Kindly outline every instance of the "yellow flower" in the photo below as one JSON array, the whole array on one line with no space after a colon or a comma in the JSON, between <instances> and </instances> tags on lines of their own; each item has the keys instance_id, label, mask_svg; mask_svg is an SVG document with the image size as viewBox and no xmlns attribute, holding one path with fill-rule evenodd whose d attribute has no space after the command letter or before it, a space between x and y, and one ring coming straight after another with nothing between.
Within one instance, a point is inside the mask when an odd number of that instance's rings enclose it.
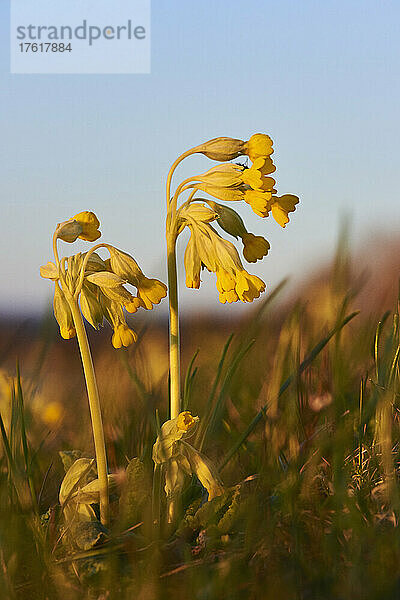
<instances>
[{"instance_id":1,"label":"yellow flower","mask_svg":"<svg viewBox=\"0 0 400 600\"><path fill-rule=\"evenodd\" d=\"M254 162L257 158L262 157L266 157L273 153L272 144L273 146L273 140L267 135L258 133L251 136L245 146L245 152L250 158Z\"/></svg>"},{"instance_id":2,"label":"yellow flower","mask_svg":"<svg viewBox=\"0 0 400 600\"><path fill-rule=\"evenodd\" d=\"M259 277L250 274L243 269L243 270L236 272L236 283L235 290L239 298L243 302L252 302L254 299L259 297L261 293L265 291L265 284Z\"/></svg>"},{"instance_id":3,"label":"yellow flower","mask_svg":"<svg viewBox=\"0 0 400 600\"><path fill-rule=\"evenodd\" d=\"M186 276L186 285L188 288L197 289L200 287L200 281L201 261L196 245L195 233L191 229L191 235L186 248L184 256L184 261Z\"/></svg>"},{"instance_id":4,"label":"yellow flower","mask_svg":"<svg viewBox=\"0 0 400 600\"><path fill-rule=\"evenodd\" d=\"M254 212L258 215L262 217L267 217L271 208L271 204L272 192L265 192L261 190L246 190L244 193L244 198L245 202L249 204Z\"/></svg>"},{"instance_id":5,"label":"yellow flower","mask_svg":"<svg viewBox=\"0 0 400 600\"><path fill-rule=\"evenodd\" d=\"M128 327L126 323L120 323L115 329L114 333L112 337L112 343L114 348L118 349L122 347L122 346L127 347L133 343L137 340L137 336L135 332Z\"/></svg>"},{"instance_id":6,"label":"yellow flower","mask_svg":"<svg viewBox=\"0 0 400 600\"><path fill-rule=\"evenodd\" d=\"M234 188L238 186L242 183L242 173L244 170L244 166L232 163L225 163L213 167L206 172L195 178L204 184L208 184L212 186L231 188L232 187Z\"/></svg>"},{"instance_id":7,"label":"yellow flower","mask_svg":"<svg viewBox=\"0 0 400 600\"><path fill-rule=\"evenodd\" d=\"M213 185L206 183L201 183L193 186L195 188L199 190L203 191L212 196L220 200L227 201L239 201L243 200L243 191L240 187L232 188L226 188Z\"/></svg>"},{"instance_id":8,"label":"yellow flower","mask_svg":"<svg viewBox=\"0 0 400 600\"><path fill-rule=\"evenodd\" d=\"M217 279L216 284L219 294L219 299L221 303L225 304L226 302L231 303L240 300L235 290L235 279L229 272L222 268L218 268L216 273Z\"/></svg>"},{"instance_id":9,"label":"yellow flower","mask_svg":"<svg viewBox=\"0 0 400 600\"><path fill-rule=\"evenodd\" d=\"M132 314L136 312L141 305L141 302L139 298L132 296L132 298L129 302L124 305L126 310L130 313Z\"/></svg>"},{"instance_id":10,"label":"yellow flower","mask_svg":"<svg viewBox=\"0 0 400 600\"><path fill-rule=\"evenodd\" d=\"M242 241L244 246L243 253L245 259L249 262L255 262L262 259L263 257L267 255L270 248L270 244L265 238L261 236L257 236L251 233L247 233L242 236Z\"/></svg>"},{"instance_id":11,"label":"yellow flower","mask_svg":"<svg viewBox=\"0 0 400 600\"><path fill-rule=\"evenodd\" d=\"M252 302L254 299L259 297L261 293L265 291L265 283L258 277L250 274L243 269L238 270L231 274L223 269L218 269L217 274L217 288L219 292L219 299L221 303L231 303L239 300L243 302Z\"/></svg>"},{"instance_id":12,"label":"yellow flower","mask_svg":"<svg viewBox=\"0 0 400 600\"><path fill-rule=\"evenodd\" d=\"M243 171L242 177L243 183L250 186L252 189L259 190L268 191L272 190L275 184L275 180L267 175L273 172L275 168L270 158L263 158L261 157L256 159L251 167Z\"/></svg>"},{"instance_id":13,"label":"yellow flower","mask_svg":"<svg viewBox=\"0 0 400 600\"><path fill-rule=\"evenodd\" d=\"M79 236L79 238L88 241L92 242L98 239L102 235L98 230L100 223L96 216L93 212L87 211L83 211L72 218L80 224L82 228L82 232Z\"/></svg>"},{"instance_id":14,"label":"yellow flower","mask_svg":"<svg viewBox=\"0 0 400 600\"><path fill-rule=\"evenodd\" d=\"M198 416L197 419L193 417L191 413L188 411L184 411L179 414L176 421L176 425L178 429L187 432L198 422Z\"/></svg>"},{"instance_id":15,"label":"yellow flower","mask_svg":"<svg viewBox=\"0 0 400 600\"><path fill-rule=\"evenodd\" d=\"M160 281L156 279L149 279L143 275L140 277L138 277L137 287L138 293L138 297L141 302L141 306L148 310L151 310L155 304L159 304L164 297L166 296L167 292L167 288L165 284Z\"/></svg>"},{"instance_id":16,"label":"yellow flower","mask_svg":"<svg viewBox=\"0 0 400 600\"><path fill-rule=\"evenodd\" d=\"M60 327L60 333L63 339L67 339L65 340L71 339L76 336L76 331L74 327L67 328L65 327Z\"/></svg>"},{"instance_id":17,"label":"yellow flower","mask_svg":"<svg viewBox=\"0 0 400 600\"><path fill-rule=\"evenodd\" d=\"M54 313L55 317L59 325L60 331L61 336L65 339L70 339L76 336L76 332L73 319L71 310L63 292L56 281L55 290L53 303Z\"/></svg>"},{"instance_id":18,"label":"yellow flower","mask_svg":"<svg viewBox=\"0 0 400 600\"><path fill-rule=\"evenodd\" d=\"M271 209L272 216L273 216L277 223L284 228L289 221L288 212L294 212L296 208L296 204L300 203L299 202L299 198L296 196L291 194L287 194L280 197L272 196Z\"/></svg>"}]
</instances>

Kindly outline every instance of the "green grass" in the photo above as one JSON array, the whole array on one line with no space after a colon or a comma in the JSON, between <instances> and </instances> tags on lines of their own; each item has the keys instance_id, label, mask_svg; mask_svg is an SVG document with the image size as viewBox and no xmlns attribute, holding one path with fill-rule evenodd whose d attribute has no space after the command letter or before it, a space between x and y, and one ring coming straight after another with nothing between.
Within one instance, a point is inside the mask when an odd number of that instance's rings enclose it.
<instances>
[{"instance_id":1,"label":"green grass","mask_svg":"<svg viewBox=\"0 0 400 600\"><path fill-rule=\"evenodd\" d=\"M280 289L258 304L251 317L230 332L210 322L190 337L190 324L184 326L184 406L202 418L195 444L217 464L227 492L209 503L197 479L188 479L180 502L178 523L169 526L165 521L165 503L158 472L153 482L151 451L159 426L168 416L165 339L157 330L143 330L135 347L127 353L98 345L93 351L103 406L110 470L122 474L120 487L112 495L112 527L108 530L66 527L57 494L65 471L58 451L74 450L92 458L92 445L86 398L75 342L56 342L51 329L31 341L37 350L35 357L21 356L21 377L17 367L8 397L12 408L5 410L7 393L2 389L0 430L3 443L0 459L0 597L33 600L37 598L204 599L388 599L400 597L399 477L400 443L399 304L387 315L357 314L357 299L342 261L338 260L330 281L322 289L325 311L299 299L291 309L276 309L271 301ZM63 403L64 418L50 426L39 418L49 399ZM72 461L71 455L64 454L64 462Z\"/></svg>"}]
</instances>

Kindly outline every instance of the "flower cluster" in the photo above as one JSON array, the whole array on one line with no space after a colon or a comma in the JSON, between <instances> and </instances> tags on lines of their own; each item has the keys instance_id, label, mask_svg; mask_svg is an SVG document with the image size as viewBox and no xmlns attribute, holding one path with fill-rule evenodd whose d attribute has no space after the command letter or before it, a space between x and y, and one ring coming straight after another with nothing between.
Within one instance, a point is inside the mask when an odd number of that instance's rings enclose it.
<instances>
[{"instance_id":1,"label":"flower cluster","mask_svg":"<svg viewBox=\"0 0 400 600\"><path fill-rule=\"evenodd\" d=\"M109 244L98 244L86 253L79 253L59 260L56 244L58 239L71 243L79 238L88 241L95 241L100 237L99 222L93 212L85 211L58 225L54 234L55 262L49 262L40 269L41 276L55 281L54 313L60 328L61 337L69 339L76 335L76 330L71 303L80 301L80 310L87 321L96 329L103 325L105 318L113 328L112 344L116 348L127 347L135 341L137 337L134 331L128 327L123 309L130 313L136 312L140 307L150 310L166 296L166 286L160 281L146 277L133 257ZM95 250L105 247L110 257L104 261ZM136 288L137 294L132 294L124 285L129 284Z\"/></svg>"},{"instance_id":2,"label":"flower cluster","mask_svg":"<svg viewBox=\"0 0 400 600\"><path fill-rule=\"evenodd\" d=\"M196 196L199 192L203 192L216 199L228 202L243 201L250 205L254 212L261 217L266 217L271 213L275 220L284 228L289 221L289 213L294 211L299 200L296 196L288 194L279 197L275 188L276 181L270 175L275 172L276 168L272 160L273 144L269 135L259 133L252 136L247 142L232 138L216 138L194 148L183 156L195 153L201 153L211 159L222 162L204 173L185 180L177 189L168 207L175 206L177 218L168 220L169 225L176 228L176 237L187 226L191 233L185 253L186 286L199 289L201 268L215 273L219 298L222 303L239 301L250 302L259 297L265 289L264 281L245 270L235 246L220 235L210 223L214 222L227 233L243 242L243 257L248 262L253 263L267 255L270 247L269 242L262 236L255 235L247 230L243 220L236 211L213 200ZM251 166L233 163L228 161L246 154L252 162ZM179 195L190 189L190 197L176 210Z\"/></svg>"}]
</instances>

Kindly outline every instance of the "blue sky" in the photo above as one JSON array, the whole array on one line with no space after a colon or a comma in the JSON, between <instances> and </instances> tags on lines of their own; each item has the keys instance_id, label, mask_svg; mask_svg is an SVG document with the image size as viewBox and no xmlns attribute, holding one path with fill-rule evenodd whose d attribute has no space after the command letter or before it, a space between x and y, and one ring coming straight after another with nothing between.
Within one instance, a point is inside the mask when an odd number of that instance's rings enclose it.
<instances>
[{"instance_id":1,"label":"blue sky","mask_svg":"<svg viewBox=\"0 0 400 600\"><path fill-rule=\"evenodd\" d=\"M342 215L351 218L354 243L370 240L377 231L399 232L400 208L398 197L398 141L400 137L399 96L400 91L398 26L400 19L400 3L380 1L226 1L152 0L152 70L150 75L10 75L9 70L9 5L3 0L0 6L0 117L1 121L0 202L2 220L0 310L43 311L51 294L49 283L40 279L37 268L51 258L51 234L56 223L86 209L95 211L101 221L104 239L133 254L146 273L166 279L164 239L165 200L164 183L169 166L178 154L201 141L221 135L247 139L253 132L268 132L274 140L279 193L296 193L302 202L285 231L271 219L258 219L246 205L240 210L250 231L266 236L272 245L269 257L248 269L264 278L270 288L287 274L299 281L334 249ZM228 309L218 304L213 281L198 291L182 290L182 306L196 309L207 304L222 313ZM177 175L184 177L215 164L198 157L189 159Z\"/></svg>"}]
</instances>

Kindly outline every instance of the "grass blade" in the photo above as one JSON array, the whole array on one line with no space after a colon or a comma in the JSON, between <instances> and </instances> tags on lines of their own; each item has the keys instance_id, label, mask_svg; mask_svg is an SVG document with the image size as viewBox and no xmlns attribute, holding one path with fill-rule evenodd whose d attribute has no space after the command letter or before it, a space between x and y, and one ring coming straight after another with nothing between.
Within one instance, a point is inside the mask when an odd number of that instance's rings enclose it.
<instances>
[{"instance_id":1,"label":"grass blade","mask_svg":"<svg viewBox=\"0 0 400 600\"><path fill-rule=\"evenodd\" d=\"M309 366L320 352L335 335L337 333L356 316L360 313L356 311L347 316L343 321L332 329L327 336L320 341L311 351L300 365L298 370L287 378L280 388L279 393L279 397L283 394L298 376L302 374L305 369ZM231 450L227 454L219 468L220 472L228 463L253 431L257 425L264 416L268 406L263 406L240 437Z\"/></svg>"}]
</instances>

